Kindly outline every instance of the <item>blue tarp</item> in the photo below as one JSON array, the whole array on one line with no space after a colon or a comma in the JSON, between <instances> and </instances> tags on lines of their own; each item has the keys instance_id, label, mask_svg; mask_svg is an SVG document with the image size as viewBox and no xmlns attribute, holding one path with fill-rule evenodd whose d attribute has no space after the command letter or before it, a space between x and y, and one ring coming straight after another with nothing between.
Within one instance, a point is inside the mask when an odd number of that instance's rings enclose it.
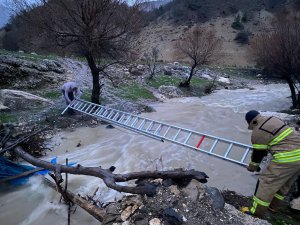
<instances>
[{"instance_id":1,"label":"blue tarp","mask_svg":"<svg viewBox=\"0 0 300 225\"><path fill-rule=\"evenodd\" d=\"M0 157L0 180L6 178L20 174L25 172L31 170L35 169L36 167L26 165L18 164L7 159L3 157ZM36 174L45 175L50 171L45 169L34 173L25 177L16 179L9 181L10 184L16 185L20 185L24 184L28 181L29 177ZM53 164L56 164L57 162L57 157L53 158L49 161ZM76 163L71 162L70 164L69 162L69 166L72 166L76 164Z\"/></svg>"},{"instance_id":2,"label":"blue tarp","mask_svg":"<svg viewBox=\"0 0 300 225\"><path fill-rule=\"evenodd\" d=\"M8 177L17 175L33 169L34 169L34 167L25 165L18 164L11 161L3 157L0 157L0 179L6 178ZM25 177L23 178L17 179L10 181L11 184L15 184L15 185L27 183L26 182L28 178L29 177Z\"/></svg>"}]
</instances>

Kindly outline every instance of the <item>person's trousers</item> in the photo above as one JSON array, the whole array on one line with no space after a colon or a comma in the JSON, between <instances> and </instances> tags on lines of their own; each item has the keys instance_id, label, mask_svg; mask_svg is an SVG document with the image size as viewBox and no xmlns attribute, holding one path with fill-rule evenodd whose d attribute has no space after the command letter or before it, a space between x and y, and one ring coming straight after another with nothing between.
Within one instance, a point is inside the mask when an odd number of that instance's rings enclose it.
<instances>
[{"instance_id":1,"label":"person's trousers","mask_svg":"<svg viewBox=\"0 0 300 225\"><path fill-rule=\"evenodd\" d=\"M253 215L263 216L269 207L273 209L279 207L280 203L284 200L284 197L288 194L289 190L300 174L300 161L291 163L283 163L279 164L271 161L264 171L262 173L259 178L259 179L255 193L253 197L253 204L250 210Z\"/></svg>"}]
</instances>

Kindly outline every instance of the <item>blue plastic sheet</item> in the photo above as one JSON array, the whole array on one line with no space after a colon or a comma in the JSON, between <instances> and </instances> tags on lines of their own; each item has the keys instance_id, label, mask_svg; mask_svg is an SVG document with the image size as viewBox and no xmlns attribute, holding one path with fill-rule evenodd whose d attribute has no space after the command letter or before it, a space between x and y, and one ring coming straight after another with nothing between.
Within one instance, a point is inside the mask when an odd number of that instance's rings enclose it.
<instances>
[{"instance_id":1,"label":"blue plastic sheet","mask_svg":"<svg viewBox=\"0 0 300 225\"><path fill-rule=\"evenodd\" d=\"M35 169L36 167L26 165L18 164L7 159L3 157L0 157L0 180L8 177L13 176ZM9 181L10 184L15 185L21 185L25 184L32 175L40 174L41 175L45 175L49 173L49 172L50 171L45 169L32 174L25 177L16 179ZM57 157L50 159L50 163L54 164L54 166L57 162ZM76 164L77 163L71 162L67 165L70 166L72 166Z\"/></svg>"}]
</instances>

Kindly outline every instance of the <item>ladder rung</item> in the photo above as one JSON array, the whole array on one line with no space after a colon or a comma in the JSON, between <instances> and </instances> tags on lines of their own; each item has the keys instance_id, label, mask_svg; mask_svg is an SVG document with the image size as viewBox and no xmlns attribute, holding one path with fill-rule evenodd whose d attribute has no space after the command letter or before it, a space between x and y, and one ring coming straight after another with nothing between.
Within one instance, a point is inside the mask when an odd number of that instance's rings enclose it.
<instances>
[{"instance_id":1,"label":"ladder rung","mask_svg":"<svg viewBox=\"0 0 300 225\"><path fill-rule=\"evenodd\" d=\"M98 114L98 112L104 107L101 107L97 108L97 110L92 114Z\"/></svg>"},{"instance_id":2,"label":"ladder rung","mask_svg":"<svg viewBox=\"0 0 300 225\"><path fill-rule=\"evenodd\" d=\"M155 134L159 134L162 127L162 124L160 124L154 133Z\"/></svg>"},{"instance_id":3,"label":"ladder rung","mask_svg":"<svg viewBox=\"0 0 300 225\"><path fill-rule=\"evenodd\" d=\"M189 140L192 134L192 132L190 132L184 143L184 144L188 144L187 143Z\"/></svg>"},{"instance_id":4,"label":"ladder rung","mask_svg":"<svg viewBox=\"0 0 300 225\"><path fill-rule=\"evenodd\" d=\"M84 103L80 103L77 109L77 110L82 111L81 108L82 110L82 106L84 106Z\"/></svg>"},{"instance_id":5,"label":"ladder rung","mask_svg":"<svg viewBox=\"0 0 300 225\"><path fill-rule=\"evenodd\" d=\"M241 160L241 162L242 164L245 160L250 150L250 148L247 148Z\"/></svg>"},{"instance_id":6,"label":"ladder rung","mask_svg":"<svg viewBox=\"0 0 300 225\"><path fill-rule=\"evenodd\" d=\"M111 116L112 116L114 112L114 110L110 110L112 111L106 116L109 120Z\"/></svg>"},{"instance_id":7,"label":"ladder rung","mask_svg":"<svg viewBox=\"0 0 300 225\"><path fill-rule=\"evenodd\" d=\"M124 125L128 125L126 124L131 120L132 116L130 115L129 115L124 123Z\"/></svg>"},{"instance_id":8,"label":"ladder rung","mask_svg":"<svg viewBox=\"0 0 300 225\"><path fill-rule=\"evenodd\" d=\"M171 127L172 126L169 126L166 131L164 135L162 136L165 137L169 131Z\"/></svg>"},{"instance_id":9,"label":"ladder rung","mask_svg":"<svg viewBox=\"0 0 300 225\"><path fill-rule=\"evenodd\" d=\"M103 111L102 109L98 114L99 116L103 116L106 112L108 109L104 108L103 107Z\"/></svg>"},{"instance_id":10,"label":"ladder rung","mask_svg":"<svg viewBox=\"0 0 300 225\"><path fill-rule=\"evenodd\" d=\"M116 121L117 117L117 116L121 113L117 112L112 119L112 120Z\"/></svg>"},{"instance_id":11,"label":"ladder rung","mask_svg":"<svg viewBox=\"0 0 300 225\"><path fill-rule=\"evenodd\" d=\"M93 111L96 107L96 105L94 105L91 109L89 113L89 114L93 112Z\"/></svg>"},{"instance_id":12,"label":"ladder rung","mask_svg":"<svg viewBox=\"0 0 300 225\"><path fill-rule=\"evenodd\" d=\"M209 152L210 153L212 153L219 140L220 139L216 139L213 144Z\"/></svg>"},{"instance_id":13,"label":"ladder rung","mask_svg":"<svg viewBox=\"0 0 300 225\"><path fill-rule=\"evenodd\" d=\"M153 123L154 123L152 120L151 122L146 130L147 131L148 131L153 127Z\"/></svg>"},{"instance_id":14,"label":"ladder rung","mask_svg":"<svg viewBox=\"0 0 300 225\"><path fill-rule=\"evenodd\" d=\"M138 121L138 117L136 117L136 119L131 123L131 127L134 127L135 123Z\"/></svg>"},{"instance_id":15,"label":"ladder rung","mask_svg":"<svg viewBox=\"0 0 300 225\"><path fill-rule=\"evenodd\" d=\"M178 129L178 130L176 134L173 139L174 140L176 140L177 137L181 131L181 129Z\"/></svg>"},{"instance_id":16,"label":"ladder rung","mask_svg":"<svg viewBox=\"0 0 300 225\"><path fill-rule=\"evenodd\" d=\"M146 119L143 119L143 120L138 128L140 130L142 130L144 125L145 125L145 123Z\"/></svg>"},{"instance_id":17,"label":"ladder rung","mask_svg":"<svg viewBox=\"0 0 300 225\"><path fill-rule=\"evenodd\" d=\"M81 111L85 113L86 110L89 106L86 104L84 104L81 110Z\"/></svg>"},{"instance_id":18,"label":"ladder rung","mask_svg":"<svg viewBox=\"0 0 300 225\"><path fill-rule=\"evenodd\" d=\"M80 102L73 102L75 103L71 103L70 107L71 105L71 107L76 109L76 107L79 103L80 105Z\"/></svg>"},{"instance_id":19,"label":"ladder rung","mask_svg":"<svg viewBox=\"0 0 300 225\"><path fill-rule=\"evenodd\" d=\"M231 143L228 148L224 156L224 158L228 158L227 157L231 150L233 146L233 144Z\"/></svg>"},{"instance_id":20,"label":"ladder rung","mask_svg":"<svg viewBox=\"0 0 300 225\"><path fill-rule=\"evenodd\" d=\"M91 105L88 105L84 112L87 113L88 113L89 109L90 109Z\"/></svg>"},{"instance_id":21,"label":"ladder rung","mask_svg":"<svg viewBox=\"0 0 300 225\"><path fill-rule=\"evenodd\" d=\"M121 122L122 120L125 115L125 113L123 114L122 115L117 121L118 122L122 123Z\"/></svg>"}]
</instances>

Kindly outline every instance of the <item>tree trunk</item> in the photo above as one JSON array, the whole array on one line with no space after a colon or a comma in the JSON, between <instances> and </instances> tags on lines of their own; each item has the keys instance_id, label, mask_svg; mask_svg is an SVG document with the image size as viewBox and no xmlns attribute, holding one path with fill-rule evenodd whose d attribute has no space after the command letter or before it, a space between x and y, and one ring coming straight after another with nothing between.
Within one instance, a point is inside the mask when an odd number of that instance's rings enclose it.
<instances>
[{"instance_id":1,"label":"tree trunk","mask_svg":"<svg viewBox=\"0 0 300 225\"><path fill-rule=\"evenodd\" d=\"M91 102L95 103L96 104L100 104L100 97L101 89L99 75L99 69L98 69L93 56L91 53L88 53L86 56L87 61L91 71L93 80L93 87L92 91Z\"/></svg>"},{"instance_id":2,"label":"tree trunk","mask_svg":"<svg viewBox=\"0 0 300 225\"><path fill-rule=\"evenodd\" d=\"M194 71L197 66L196 64L193 64L191 68L191 69L188 79L184 82L179 84L181 85L178 86L185 87L189 87L190 86L190 82L194 74Z\"/></svg>"},{"instance_id":3,"label":"tree trunk","mask_svg":"<svg viewBox=\"0 0 300 225\"><path fill-rule=\"evenodd\" d=\"M294 110L297 106L298 105L296 92L293 80L292 79L288 77L287 79L286 79L289 86L291 92L292 102L292 108L294 108Z\"/></svg>"}]
</instances>

